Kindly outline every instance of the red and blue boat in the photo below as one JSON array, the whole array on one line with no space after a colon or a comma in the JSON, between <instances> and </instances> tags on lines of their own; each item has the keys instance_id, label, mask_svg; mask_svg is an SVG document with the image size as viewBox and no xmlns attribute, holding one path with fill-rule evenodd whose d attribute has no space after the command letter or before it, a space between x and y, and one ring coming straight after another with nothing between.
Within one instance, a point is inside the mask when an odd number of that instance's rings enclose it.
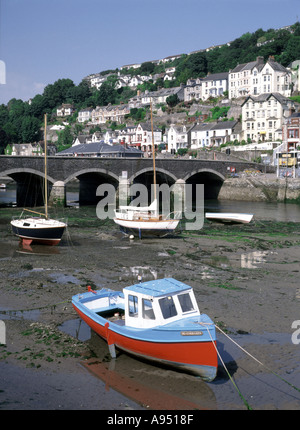
<instances>
[{"instance_id":1,"label":"red and blue boat","mask_svg":"<svg viewBox=\"0 0 300 430\"><path fill-rule=\"evenodd\" d=\"M72 305L81 318L89 325L91 329L107 341L112 358L116 358L116 349L132 354L138 357L160 363L198 376L207 381L211 381L216 377L218 362L216 344L216 332L214 322L205 314L200 313L192 287L173 278L165 278L152 281L138 283L124 288L122 292L108 289L93 290L88 286L88 291L73 296Z\"/></svg>"}]
</instances>

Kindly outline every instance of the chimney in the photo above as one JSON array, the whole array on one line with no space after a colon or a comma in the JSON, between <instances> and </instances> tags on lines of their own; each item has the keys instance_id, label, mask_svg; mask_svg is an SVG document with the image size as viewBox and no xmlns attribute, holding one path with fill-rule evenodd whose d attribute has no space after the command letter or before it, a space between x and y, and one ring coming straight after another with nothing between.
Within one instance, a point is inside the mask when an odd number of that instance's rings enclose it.
<instances>
[{"instance_id":1,"label":"chimney","mask_svg":"<svg viewBox=\"0 0 300 430\"><path fill-rule=\"evenodd\" d=\"M264 57L262 56L258 56L257 59L257 61L259 64L264 63Z\"/></svg>"},{"instance_id":2,"label":"chimney","mask_svg":"<svg viewBox=\"0 0 300 430\"><path fill-rule=\"evenodd\" d=\"M273 55L270 55L269 57L269 61L275 61L275 59Z\"/></svg>"}]
</instances>

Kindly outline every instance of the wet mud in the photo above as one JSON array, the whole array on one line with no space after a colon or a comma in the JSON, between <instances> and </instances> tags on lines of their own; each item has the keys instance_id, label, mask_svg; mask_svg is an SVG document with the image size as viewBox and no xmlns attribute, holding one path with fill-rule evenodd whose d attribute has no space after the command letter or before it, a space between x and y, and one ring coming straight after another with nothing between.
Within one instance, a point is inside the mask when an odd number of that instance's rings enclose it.
<instances>
[{"instance_id":1,"label":"wet mud","mask_svg":"<svg viewBox=\"0 0 300 430\"><path fill-rule=\"evenodd\" d=\"M157 410L210 409L214 410L275 409L300 409L300 392L293 387L300 387L300 335L296 337L292 323L300 320L299 306L300 296L299 272L300 268L300 224L257 220L248 225L225 225L206 222L200 231L183 230L172 238L133 240L123 236L111 221L101 221L95 217L95 208L76 209L70 207L67 211L69 226L59 247L32 246L23 248L10 231L9 222L13 209L1 209L0 228L0 318L5 324L6 344L0 346L0 409L72 409ZM95 335L78 318L70 303L72 295L85 291L88 284L97 289L104 287L118 290L137 281L138 277L147 280L165 277L173 277L192 286L201 312L207 313L222 331L217 333L220 356L238 388L238 393L220 361L217 378L212 383L206 383L198 378L137 360L119 352L116 360L110 360L106 343ZM231 339L257 359L259 363L234 344Z\"/></svg>"}]
</instances>

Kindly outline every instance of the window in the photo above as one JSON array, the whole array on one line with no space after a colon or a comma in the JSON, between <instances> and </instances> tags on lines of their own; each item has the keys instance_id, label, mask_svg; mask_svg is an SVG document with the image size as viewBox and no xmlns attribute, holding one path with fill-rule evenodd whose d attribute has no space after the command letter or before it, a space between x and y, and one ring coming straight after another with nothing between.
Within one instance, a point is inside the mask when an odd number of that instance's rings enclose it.
<instances>
[{"instance_id":1,"label":"window","mask_svg":"<svg viewBox=\"0 0 300 430\"><path fill-rule=\"evenodd\" d=\"M159 299L159 302L162 314L165 320L166 319L167 319L177 315L176 307L175 306L172 296L167 296L169 297L166 297Z\"/></svg>"},{"instance_id":2,"label":"window","mask_svg":"<svg viewBox=\"0 0 300 430\"><path fill-rule=\"evenodd\" d=\"M142 299L142 314L144 319L155 319L155 317L152 305L152 301L149 299Z\"/></svg>"},{"instance_id":3,"label":"window","mask_svg":"<svg viewBox=\"0 0 300 430\"><path fill-rule=\"evenodd\" d=\"M182 294L178 295L179 302L183 313L186 312L193 311L194 309L191 299L190 294L188 293L184 294Z\"/></svg>"},{"instance_id":4,"label":"window","mask_svg":"<svg viewBox=\"0 0 300 430\"><path fill-rule=\"evenodd\" d=\"M130 295L128 296L129 312L129 316L134 317L138 317L138 300L137 296Z\"/></svg>"}]
</instances>

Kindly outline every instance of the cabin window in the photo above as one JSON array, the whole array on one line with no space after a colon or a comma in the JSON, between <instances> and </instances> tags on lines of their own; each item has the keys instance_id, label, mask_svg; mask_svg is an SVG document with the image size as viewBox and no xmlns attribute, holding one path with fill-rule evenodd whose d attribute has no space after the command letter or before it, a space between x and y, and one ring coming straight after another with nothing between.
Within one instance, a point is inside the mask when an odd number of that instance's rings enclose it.
<instances>
[{"instance_id":1,"label":"cabin window","mask_svg":"<svg viewBox=\"0 0 300 430\"><path fill-rule=\"evenodd\" d=\"M152 301L148 299L142 299L142 314L144 319L155 319L155 317L152 305Z\"/></svg>"},{"instance_id":2,"label":"cabin window","mask_svg":"<svg viewBox=\"0 0 300 430\"><path fill-rule=\"evenodd\" d=\"M194 309L191 298L189 293L184 294L178 295L179 302L183 313L193 311Z\"/></svg>"},{"instance_id":3,"label":"cabin window","mask_svg":"<svg viewBox=\"0 0 300 430\"><path fill-rule=\"evenodd\" d=\"M130 295L128 296L129 312L129 316L134 317L138 317L138 300L137 296Z\"/></svg>"},{"instance_id":4,"label":"cabin window","mask_svg":"<svg viewBox=\"0 0 300 430\"><path fill-rule=\"evenodd\" d=\"M169 297L166 297L159 299L159 302L162 314L164 318L165 319L170 318L177 315L177 313L175 305L172 297L171 296L167 296Z\"/></svg>"}]
</instances>

